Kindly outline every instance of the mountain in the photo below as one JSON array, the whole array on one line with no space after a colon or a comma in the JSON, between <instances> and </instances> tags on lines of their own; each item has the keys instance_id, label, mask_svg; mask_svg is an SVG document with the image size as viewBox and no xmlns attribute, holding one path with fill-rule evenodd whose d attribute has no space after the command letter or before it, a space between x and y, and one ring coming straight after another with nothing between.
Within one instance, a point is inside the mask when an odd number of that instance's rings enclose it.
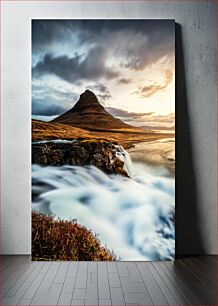
<instances>
[{"instance_id":1,"label":"mountain","mask_svg":"<svg viewBox=\"0 0 218 306\"><path fill-rule=\"evenodd\" d=\"M91 90L86 90L80 97L78 101L73 108L51 121L51 122L56 123L66 124L85 129L92 130L100 131L122 129L128 130L131 129L137 130L139 133L140 129L127 124L118 119L114 117L104 109L104 108L99 102L95 94Z\"/></svg>"}]
</instances>

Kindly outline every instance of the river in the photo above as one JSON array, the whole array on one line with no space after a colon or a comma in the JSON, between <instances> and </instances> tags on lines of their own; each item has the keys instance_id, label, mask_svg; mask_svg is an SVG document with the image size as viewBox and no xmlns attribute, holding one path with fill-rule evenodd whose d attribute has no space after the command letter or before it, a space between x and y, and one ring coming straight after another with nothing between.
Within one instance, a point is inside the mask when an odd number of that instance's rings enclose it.
<instances>
[{"instance_id":1,"label":"river","mask_svg":"<svg viewBox=\"0 0 218 306\"><path fill-rule=\"evenodd\" d=\"M165 166L147 164L136 160L132 161L129 154L123 148L118 146L117 151L118 156L123 159L130 178L123 177L119 175L107 175L100 170L93 166L81 167L68 165L57 167L42 167L38 165L32 165L32 183L33 199L32 208L40 211L46 214L53 214L58 218L67 219L65 220L75 219L81 224L96 233L102 244L106 246L115 253L119 260L135 261L166 260L170 260L174 259L175 249L175 226L174 222L175 204L175 182L174 175Z\"/></svg>"}]
</instances>

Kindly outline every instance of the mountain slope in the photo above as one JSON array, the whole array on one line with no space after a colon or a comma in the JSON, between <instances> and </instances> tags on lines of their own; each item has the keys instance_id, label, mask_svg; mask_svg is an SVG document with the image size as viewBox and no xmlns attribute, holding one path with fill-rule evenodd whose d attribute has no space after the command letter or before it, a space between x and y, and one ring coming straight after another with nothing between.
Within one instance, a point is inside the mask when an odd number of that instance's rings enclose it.
<instances>
[{"instance_id":1,"label":"mountain slope","mask_svg":"<svg viewBox=\"0 0 218 306\"><path fill-rule=\"evenodd\" d=\"M51 121L51 122L64 124L71 125L85 129L92 130L104 130L125 129L130 129L141 130L129 125L114 117L104 109L104 108L99 102L97 98L93 92L86 90L80 97L79 101L76 103L74 107L60 116Z\"/></svg>"}]
</instances>

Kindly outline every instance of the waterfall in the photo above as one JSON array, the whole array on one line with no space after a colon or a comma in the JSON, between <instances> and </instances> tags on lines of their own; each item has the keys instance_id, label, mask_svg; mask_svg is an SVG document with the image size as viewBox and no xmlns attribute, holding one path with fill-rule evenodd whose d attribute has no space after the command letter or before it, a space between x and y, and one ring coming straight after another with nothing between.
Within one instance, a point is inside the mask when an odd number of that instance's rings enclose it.
<instances>
[{"instance_id":1,"label":"waterfall","mask_svg":"<svg viewBox=\"0 0 218 306\"><path fill-rule=\"evenodd\" d=\"M124 168L130 177L133 177L134 175L134 171L132 162L130 157L128 153L123 147L118 145L114 145L114 146L116 150L116 156L121 159L124 163Z\"/></svg>"},{"instance_id":2,"label":"waterfall","mask_svg":"<svg viewBox=\"0 0 218 306\"><path fill-rule=\"evenodd\" d=\"M81 167L77 166L43 167L36 165L32 165L32 185L33 199L32 208L40 211L46 214L53 214L60 218L68 220L75 219L81 224L97 233L101 242L115 252L116 255L122 260L161 260L174 258L175 231L174 224L174 178L168 177L161 172L161 174L152 172L146 165L132 163L128 153L119 147L117 151L118 156L125 162L126 169L132 178L134 173L134 179L123 177L119 175L107 175L97 168L93 166ZM138 173L136 169L141 169Z\"/></svg>"}]
</instances>

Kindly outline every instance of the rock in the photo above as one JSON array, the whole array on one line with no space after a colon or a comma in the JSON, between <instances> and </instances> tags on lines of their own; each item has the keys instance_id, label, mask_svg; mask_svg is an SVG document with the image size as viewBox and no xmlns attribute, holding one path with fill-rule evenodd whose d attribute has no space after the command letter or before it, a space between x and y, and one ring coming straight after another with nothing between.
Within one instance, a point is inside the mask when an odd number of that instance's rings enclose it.
<instances>
[{"instance_id":1,"label":"rock","mask_svg":"<svg viewBox=\"0 0 218 306\"><path fill-rule=\"evenodd\" d=\"M124 169L124 162L119 159L116 155L116 149L113 143L111 142L96 140L77 140L71 143L53 143L55 142L37 143L32 145L32 164L39 164L43 166L59 166L67 164L69 165L80 166L93 165L97 167L107 174L119 174L128 177L127 173Z\"/></svg>"}]
</instances>

